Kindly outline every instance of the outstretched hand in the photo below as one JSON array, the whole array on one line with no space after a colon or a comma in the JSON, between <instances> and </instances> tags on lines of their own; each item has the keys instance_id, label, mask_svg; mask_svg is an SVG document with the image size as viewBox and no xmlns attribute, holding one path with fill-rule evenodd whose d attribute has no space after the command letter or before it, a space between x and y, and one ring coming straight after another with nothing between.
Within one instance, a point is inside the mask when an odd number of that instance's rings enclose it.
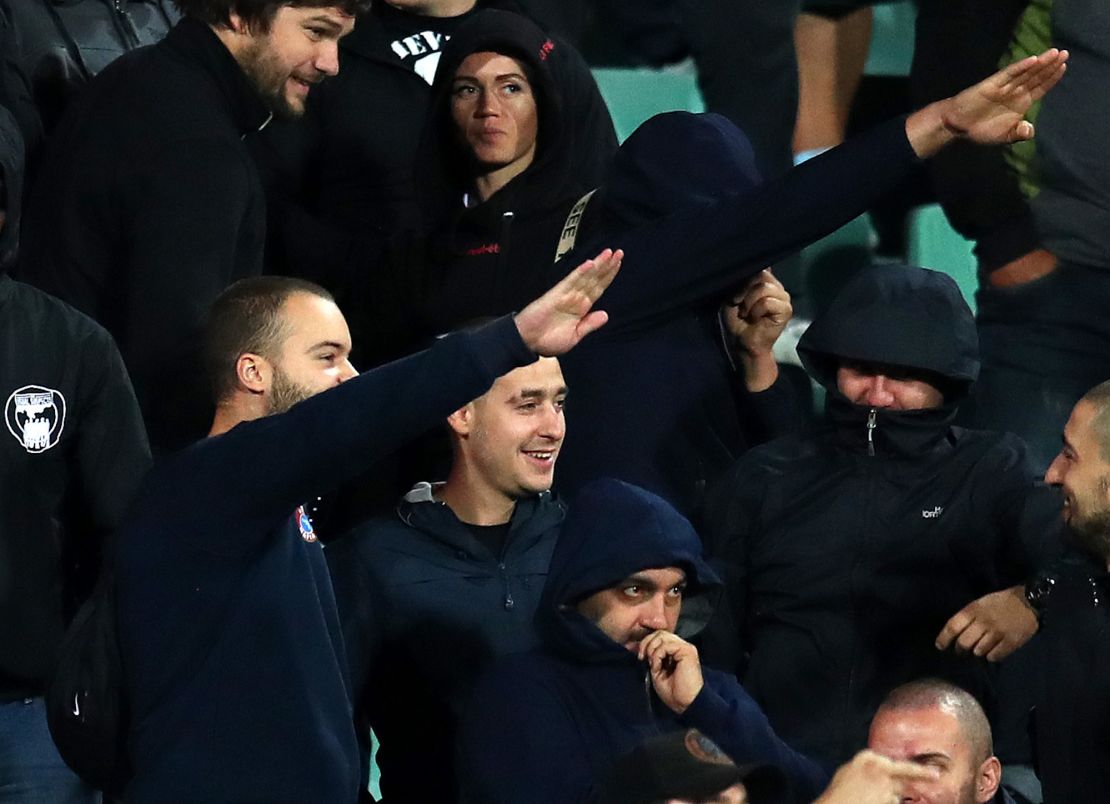
<instances>
[{"instance_id":1,"label":"outstretched hand","mask_svg":"<svg viewBox=\"0 0 1110 804\"><path fill-rule=\"evenodd\" d=\"M922 158L931 156L953 139L960 137L982 145L999 145L1032 139L1034 126L1023 118L1034 102L1040 100L1064 75L1069 52L1052 48L1036 56L1030 56L1003 69L952 97L936 102L913 114L907 119L906 132L915 151Z\"/></svg>"},{"instance_id":2,"label":"outstretched hand","mask_svg":"<svg viewBox=\"0 0 1110 804\"><path fill-rule=\"evenodd\" d=\"M615 278L623 258L623 251L606 249L593 259L584 262L538 299L531 303L515 316L514 320L524 342L534 352L543 356L555 356L565 353L578 344L585 336L601 327L609 318L604 311L592 311L593 305Z\"/></svg>"},{"instance_id":3,"label":"outstretched hand","mask_svg":"<svg viewBox=\"0 0 1110 804\"><path fill-rule=\"evenodd\" d=\"M981 144L1003 144L1032 139L1034 126L1023 118L1034 102L1040 100L1063 77L1069 52L1052 48L1037 56L1032 56L1008 66L950 99L944 114L944 125L954 133Z\"/></svg>"}]
</instances>

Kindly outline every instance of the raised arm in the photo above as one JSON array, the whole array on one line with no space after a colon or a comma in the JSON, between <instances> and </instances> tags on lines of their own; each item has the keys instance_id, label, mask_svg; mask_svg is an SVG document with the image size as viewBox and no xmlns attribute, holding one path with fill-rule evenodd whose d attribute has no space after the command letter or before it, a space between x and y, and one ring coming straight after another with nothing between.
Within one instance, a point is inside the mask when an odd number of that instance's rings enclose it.
<instances>
[{"instance_id":1,"label":"raised arm","mask_svg":"<svg viewBox=\"0 0 1110 804\"><path fill-rule=\"evenodd\" d=\"M243 532L263 533L304 501L328 491L353 478L373 462L428 429L467 401L481 395L497 377L514 368L534 361L536 354L557 355L570 349L607 320L604 312L591 309L620 268L621 252L604 251L597 259L587 261L512 319L506 317L478 331L447 336L430 349L362 375L294 406L289 412L238 425L228 433L205 440L182 453L160 472L157 482L171 492L149 498L174 499L179 510L150 512L153 516L170 516L188 521L214 507L225 512L225 519L250 521L262 528L241 528ZM172 492L182 487L193 490L188 496Z\"/></svg>"}]
</instances>

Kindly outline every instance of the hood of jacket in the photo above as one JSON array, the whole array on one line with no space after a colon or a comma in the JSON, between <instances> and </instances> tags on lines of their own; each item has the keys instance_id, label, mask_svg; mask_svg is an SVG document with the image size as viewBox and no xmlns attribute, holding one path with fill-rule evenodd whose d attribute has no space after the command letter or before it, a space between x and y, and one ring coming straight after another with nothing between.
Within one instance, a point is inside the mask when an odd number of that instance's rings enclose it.
<instances>
[{"instance_id":1,"label":"hood of jacket","mask_svg":"<svg viewBox=\"0 0 1110 804\"><path fill-rule=\"evenodd\" d=\"M435 485L420 481L402 499L397 508L398 517L408 526L419 530L453 549L473 557L482 555L485 549L447 505L435 498ZM510 552L524 552L564 519L566 509L548 490L518 500L512 513L506 550Z\"/></svg>"},{"instance_id":2,"label":"hood of jacket","mask_svg":"<svg viewBox=\"0 0 1110 804\"><path fill-rule=\"evenodd\" d=\"M18 256L22 190L24 171L24 143L16 119L4 108L0 106L0 171L2 171L3 199L3 208L7 216L0 235L0 274L6 273Z\"/></svg>"},{"instance_id":3,"label":"hood of jacket","mask_svg":"<svg viewBox=\"0 0 1110 804\"><path fill-rule=\"evenodd\" d=\"M469 55L482 51L496 52L518 60L525 68L536 101L538 122L536 156L530 166L490 199L467 212L496 220L505 212L521 209L545 211L566 205L567 199L575 199L594 187L596 177L583 175L577 165L586 161L577 149L595 149L612 136L612 121L602 121L608 126L598 126L592 107L597 89L583 85L590 78L588 72L572 70L573 60L556 56L557 51L568 46L549 37L526 17L507 11L485 8L461 24L443 51L431 92L430 104L417 162L422 211L427 225L437 229L462 214L462 196L472 190L476 167L457 135L450 108L450 91L456 70ZM608 131L592 130L607 127Z\"/></svg>"},{"instance_id":4,"label":"hood of jacket","mask_svg":"<svg viewBox=\"0 0 1110 804\"><path fill-rule=\"evenodd\" d=\"M625 229L661 218L680 210L711 203L717 199L750 191L762 182L752 146L744 133L725 117L711 113L699 114L675 111L658 114L642 124L628 137L614 156L602 187L587 209L585 226L606 231Z\"/></svg>"},{"instance_id":5,"label":"hood of jacket","mask_svg":"<svg viewBox=\"0 0 1110 804\"><path fill-rule=\"evenodd\" d=\"M913 456L930 449L947 434L959 404L978 375L980 365L977 333L973 314L952 278L942 273L924 268L899 265L886 265L866 269L848 283L804 334L797 349L806 371L826 389L829 418L848 437L851 444L863 448L876 438L889 452ZM939 408L910 411L876 410L850 403L837 389L837 369L845 360L879 363L922 370L937 376L944 399ZM870 436L864 422L874 412Z\"/></svg>"},{"instance_id":6,"label":"hood of jacket","mask_svg":"<svg viewBox=\"0 0 1110 804\"><path fill-rule=\"evenodd\" d=\"M700 631L708 621L720 592L720 581L702 557L702 542L691 524L666 501L652 493L622 481L607 478L591 482L576 494L556 546L535 621L542 642L548 649L578 662L593 663L634 660L635 656L613 641L577 610L575 605L590 594L605 589L644 569L675 567L685 570L687 584L676 633L686 638Z\"/></svg>"}]
</instances>

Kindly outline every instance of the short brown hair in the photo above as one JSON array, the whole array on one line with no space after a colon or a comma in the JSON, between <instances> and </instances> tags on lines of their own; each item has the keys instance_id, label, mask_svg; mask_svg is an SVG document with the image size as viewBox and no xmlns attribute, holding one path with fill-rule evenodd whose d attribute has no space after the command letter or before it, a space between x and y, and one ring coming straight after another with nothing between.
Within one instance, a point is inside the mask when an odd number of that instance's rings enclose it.
<instances>
[{"instance_id":1,"label":"short brown hair","mask_svg":"<svg viewBox=\"0 0 1110 804\"><path fill-rule=\"evenodd\" d=\"M354 16L368 11L372 0L172 0L182 15L217 27L230 27L232 13L242 18L250 30L262 33L267 32L278 10L283 6L298 7L321 8L336 6L346 13Z\"/></svg>"},{"instance_id":2,"label":"short brown hair","mask_svg":"<svg viewBox=\"0 0 1110 804\"><path fill-rule=\"evenodd\" d=\"M1104 381L1087 392L1083 397L1081 401L1089 403L1096 409L1090 425L1099 445L1100 455L1104 462L1110 463L1110 381Z\"/></svg>"},{"instance_id":3,"label":"short brown hair","mask_svg":"<svg viewBox=\"0 0 1110 804\"><path fill-rule=\"evenodd\" d=\"M306 293L334 302L332 295L320 286L302 279L277 276L262 276L239 280L225 289L213 304L202 334L202 352L205 371L210 383L214 402L219 403L230 395L237 385L236 363L244 353L254 353L274 361L288 332L288 325L280 313L284 304L293 294Z\"/></svg>"}]
</instances>

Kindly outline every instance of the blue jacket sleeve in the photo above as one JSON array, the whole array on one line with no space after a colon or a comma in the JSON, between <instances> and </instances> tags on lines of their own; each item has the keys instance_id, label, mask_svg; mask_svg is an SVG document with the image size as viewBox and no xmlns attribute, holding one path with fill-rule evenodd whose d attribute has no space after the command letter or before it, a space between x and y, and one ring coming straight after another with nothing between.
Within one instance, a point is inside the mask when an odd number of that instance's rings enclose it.
<instances>
[{"instance_id":1,"label":"blue jacket sleeve","mask_svg":"<svg viewBox=\"0 0 1110 804\"><path fill-rule=\"evenodd\" d=\"M681 718L685 725L696 728L712 740L730 757L739 764L758 762L776 766L784 772L790 784L790 800L799 804L807 804L818 796L829 780L828 774L811 760L793 750L776 735L758 705L732 677L706 669L704 687Z\"/></svg>"},{"instance_id":2,"label":"blue jacket sleeve","mask_svg":"<svg viewBox=\"0 0 1110 804\"><path fill-rule=\"evenodd\" d=\"M610 316L607 336L624 327L671 314L702 303L743 282L763 268L831 232L864 212L919 162L905 134L905 118L898 118L819 156L777 178L738 195L727 195L708 203L686 209L623 234L605 232L591 237L554 265L552 277L559 276L605 246L625 249L624 267L607 292L604 306Z\"/></svg>"},{"instance_id":3,"label":"blue jacket sleeve","mask_svg":"<svg viewBox=\"0 0 1110 804\"><path fill-rule=\"evenodd\" d=\"M250 537L261 538L305 501L334 489L357 476L378 458L400 447L467 402L485 392L499 375L535 360L535 355L523 344L512 318L506 317L478 331L447 336L426 351L376 369L300 403L286 413L241 424L225 434L200 441L165 464L142 496L142 512L158 521L168 518L187 525L197 547L215 552L236 554L256 548ZM223 529L210 524L239 522L240 542L230 543Z\"/></svg>"}]
</instances>

